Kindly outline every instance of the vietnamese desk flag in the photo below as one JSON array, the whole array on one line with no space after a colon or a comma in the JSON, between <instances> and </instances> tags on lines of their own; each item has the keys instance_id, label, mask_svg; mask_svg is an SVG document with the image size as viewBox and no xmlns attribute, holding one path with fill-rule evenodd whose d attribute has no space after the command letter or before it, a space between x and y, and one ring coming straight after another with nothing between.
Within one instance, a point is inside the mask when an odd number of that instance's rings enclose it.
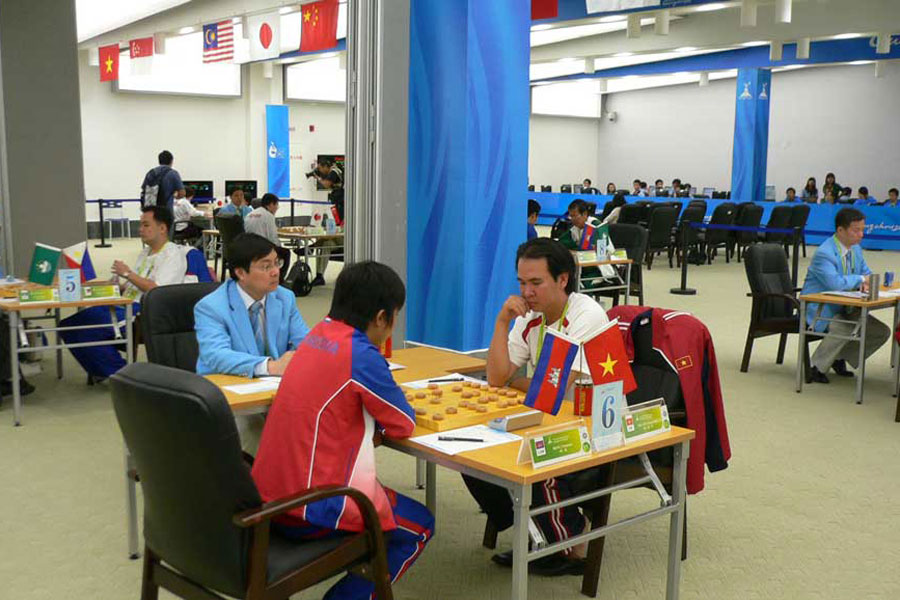
<instances>
[{"instance_id":1,"label":"vietnamese desk flag","mask_svg":"<svg viewBox=\"0 0 900 600\"><path fill-rule=\"evenodd\" d=\"M578 353L578 344L562 335L548 329L545 333L541 350L526 397L524 404L555 416L559 411L565 394L572 365Z\"/></svg>"},{"instance_id":2,"label":"vietnamese desk flag","mask_svg":"<svg viewBox=\"0 0 900 600\"><path fill-rule=\"evenodd\" d=\"M98 49L99 58L100 80L101 82L117 80L119 67L119 47L117 43L112 45L104 46Z\"/></svg>"},{"instance_id":3,"label":"vietnamese desk flag","mask_svg":"<svg viewBox=\"0 0 900 600\"><path fill-rule=\"evenodd\" d=\"M85 282L96 278L96 274L89 255L87 240L65 248L61 251L66 267L70 269L79 269L81 273L81 281Z\"/></svg>"},{"instance_id":4,"label":"vietnamese desk flag","mask_svg":"<svg viewBox=\"0 0 900 600\"><path fill-rule=\"evenodd\" d=\"M322 0L318 2L303 5L301 21L302 25L300 51L305 52L317 51L334 47L337 43L336 37L339 6L337 0Z\"/></svg>"},{"instance_id":5,"label":"vietnamese desk flag","mask_svg":"<svg viewBox=\"0 0 900 600\"><path fill-rule=\"evenodd\" d=\"M628 360L623 338L618 326L618 319L608 324L595 336L584 344L584 356L591 374L593 383L597 385L623 380L623 393L627 394L637 388L636 382Z\"/></svg>"},{"instance_id":6,"label":"vietnamese desk flag","mask_svg":"<svg viewBox=\"0 0 900 600\"><path fill-rule=\"evenodd\" d=\"M534 20L554 18L558 17L558 0L531 0L531 19Z\"/></svg>"}]
</instances>

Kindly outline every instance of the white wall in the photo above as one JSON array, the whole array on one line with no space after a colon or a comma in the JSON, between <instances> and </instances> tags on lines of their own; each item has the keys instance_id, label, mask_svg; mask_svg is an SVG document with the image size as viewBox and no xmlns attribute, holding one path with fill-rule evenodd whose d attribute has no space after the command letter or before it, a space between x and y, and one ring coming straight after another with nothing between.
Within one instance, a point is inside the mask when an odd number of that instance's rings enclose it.
<instances>
[{"instance_id":1,"label":"white wall","mask_svg":"<svg viewBox=\"0 0 900 600\"><path fill-rule=\"evenodd\" d=\"M876 198L883 199L888 188L900 185L896 152L890 150L900 138L900 120L896 117L900 92L900 65L887 63L884 76L876 79L873 65L810 68L774 73L772 85L767 183L777 186L779 199L787 186L801 187L809 176L815 176L821 186L826 172L834 171L840 183L856 188L865 184ZM600 121L597 162L602 178L612 177L621 188L637 176L652 183L658 176L668 183L674 176L699 187L710 186L730 190L734 110L735 79L712 81L708 87L686 85L611 94L606 98L606 110L618 113L616 122ZM568 155L569 136L547 136L553 146L542 151ZM551 181L556 188L561 181L558 177Z\"/></svg>"},{"instance_id":2,"label":"white wall","mask_svg":"<svg viewBox=\"0 0 900 600\"><path fill-rule=\"evenodd\" d=\"M327 200L327 192L316 190L316 180L304 178L304 174L311 170L318 154L341 154L345 152L345 139L346 119L344 103L322 103L289 101L291 135L291 192L293 197L323 201ZM314 131L310 131L310 126L314 127ZM307 210L301 213L296 214L307 214Z\"/></svg>"},{"instance_id":3,"label":"white wall","mask_svg":"<svg viewBox=\"0 0 900 600\"><path fill-rule=\"evenodd\" d=\"M552 184L554 192L558 192L561 183L581 183L584 178L590 178L595 186L599 188L598 156L599 140L599 119L586 118L545 116L532 114L530 118L529 143L529 162L528 181L539 190L541 185Z\"/></svg>"}]
</instances>

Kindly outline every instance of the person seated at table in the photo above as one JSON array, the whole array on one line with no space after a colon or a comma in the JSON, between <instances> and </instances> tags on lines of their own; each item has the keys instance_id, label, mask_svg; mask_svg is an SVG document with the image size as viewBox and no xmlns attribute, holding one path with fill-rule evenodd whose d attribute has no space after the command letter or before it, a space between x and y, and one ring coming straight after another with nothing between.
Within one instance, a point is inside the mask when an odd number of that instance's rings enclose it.
<instances>
[{"instance_id":1,"label":"person seated at table","mask_svg":"<svg viewBox=\"0 0 900 600\"><path fill-rule=\"evenodd\" d=\"M819 197L819 191L817 187L817 183L815 177L809 177L803 189L801 190L800 197L803 202L815 204L818 203Z\"/></svg>"},{"instance_id":2,"label":"person seated at table","mask_svg":"<svg viewBox=\"0 0 900 600\"><path fill-rule=\"evenodd\" d=\"M195 240L194 246L199 247L202 236L202 229L195 224L192 220L194 218L209 218L208 214L195 208L192 202L195 195L195 190L191 187L185 188L185 196L174 200L174 233L178 235L180 239Z\"/></svg>"},{"instance_id":3,"label":"person seated at table","mask_svg":"<svg viewBox=\"0 0 900 600\"><path fill-rule=\"evenodd\" d=\"M608 195L615 194L617 189L616 185L612 182L608 182L607 186L606 187L606 194Z\"/></svg>"},{"instance_id":4,"label":"person seated at table","mask_svg":"<svg viewBox=\"0 0 900 600\"><path fill-rule=\"evenodd\" d=\"M408 438L415 428L415 414L378 349L390 336L395 320L405 301L405 287L399 276L387 265L370 261L347 265L338 276L328 317L313 328L289 364L268 415L252 474L264 502L274 500L317 486L349 486L364 492L374 505L386 535L388 569L395 582L418 557L434 533L434 517L425 506L382 485L377 478L374 452L382 437ZM273 525L281 534L294 539L317 539L365 530L358 506L343 496L310 504L275 518ZM325 593L325 600L370 598L375 585L357 574L347 574Z\"/></svg>"},{"instance_id":5,"label":"person seated at table","mask_svg":"<svg viewBox=\"0 0 900 600\"><path fill-rule=\"evenodd\" d=\"M245 197L243 190L239 189L234 189L230 198L230 202L226 204L218 211L218 215L239 214L242 219L246 217L250 213L252 209Z\"/></svg>"},{"instance_id":6,"label":"person seated at table","mask_svg":"<svg viewBox=\"0 0 900 600\"><path fill-rule=\"evenodd\" d=\"M551 329L577 339L589 334L609 321L601 305L585 295L576 293L575 262L570 252L561 244L547 238L539 238L522 244L517 250L516 265L521 295L509 296L497 316L487 358L487 378L490 386L508 386L527 391L531 381L521 369L527 365L532 373L539 358L545 329ZM568 475L549 479L533 486L532 507L543 506L551 501L560 501L599 487L599 469L593 468ZM464 482L479 505L500 532L513 524L512 502L506 489L465 475ZM583 533L586 522L577 506L567 506L533 518L549 544ZM584 561L574 557L572 548L528 563L530 572L551 576L583 573ZM512 565L512 554L508 552L492 556L493 561L505 566Z\"/></svg>"},{"instance_id":7,"label":"person seated at table","mask_svg":"<svg viewBox=\"0 0 900 600\"><path fill-rule=\"evenodd\" d=\"M822 201L825 203L835 203L842 194L842 186L836 182L836 178L834 173L830 172L826 174L826 175L822 190Z\"/></svg>"},{"instance_id":8,"label":"person seated at table","mask_svg":"<svg viewBox=\"0 0 900 600\"><path fill-rule=\"evenodd\" d=\"M797 202L796 192L795 188L789 186L786 191L786 195L784 201L787 202Z\"/></svg>"},{"instance_id":9,"label":"person seated at table","mask_svg":"<svg viewBox=\"0 0 900 600\"><path fill-rule=\"evenodd\" d=\"M657 179L654 184L654 196L658 196L665 191L664 181L661 179Z\"/></svg>"},{"instance_id":10,"label":"person seated at table","mask_svg":"<svg viewBox=\"0 0 900 600\"><path fill-rule=\"evenodd\" d=\"M840 195L835 199L835 203L846 204L851 204L855 201L852 197L852 189L849 187L843 187L840 191Z\"/></svg>"},{"instance_id":11,"label":"person seated at table","mask_svg":"<svg viewBox=\"0 0 900 600\"><path fill-rule=\"evenodd\" d=\"M592 187L592 183L591 179L585 178L583 181L582 193L587 194L597 194L598 192L597 188Z\"/></svg>"},{"instance_id":12,"label":"person seated at table","mask_svg":"<svg viewBox=\"0 0 900 600\"><path fill-rule=\"evenodd\" d=\"M633 182L633 188L630 195L635 196L640 196L642 197L647 195L642 188L640 179L634 179Z\"/></svg>"},{"instance_id":13,"label":"person seated at table","mask_svg":"<svg viewBox=\"0 0 900 600\"><path fill-rule=\"evenodd\" d=\"M857 197L852 204L857 205L873 205L878 203L877 199L873 196L869 196L868 188L865 186L861 186L858 190Z\"/></svg>"},{"instance_id":14,"label":"person seated at table","mask_svg":"<svg viewBox=\"0 0 900 600\"><path fill-rule=\"evenodd\" d=\"M671 197L678 197L682 192L682 183L679 177L672 180L671 191Z\"/></svg>"},{"instance_id":15,"label":"person seated at table","mask_svg":"<svg viewBox=\"0 0 900 600\"><path fill-rule=\"evenodd\" d=\"M267 193L263 195L259 207L251 211L244 219L245 232L258 234L271 242L275 247L277 253L282 262L280 273L279 282L283 282L287 274L290 262L291 254L289 249L281 246L275 215L279 206L279 199L275 194Z\"/></svg>"},{"instance_id":16,"label":"person seated at table","mask_svg":"<svg viewBox=\"0 0 900 600\"><path fill-rule=\"evenodd\" d=\"M527 232L527 241L539 237L535 226L542 206L536 201L532 199L528 199Z\"/></svg>"},{"instance_id":17,"label":"person seated at table","mask_svg":"<svg viewBox=\"0 0 900 600\"><path fill-rule=\"evenodd\" d=\"M568 216L573 226L565 233L560 236L559 242L571 250L591 250L596 249L599 223L596 219L588 214L589 210L587 202L578 198L568 205Z\"/></svg>"},{"instance_id":18,"label":"person seated at table","mask_svg":"<svg viewBox=\"0 0 900 600\"><path fill-rule=\"evenodd\" d=\"M863 237L865 228L865 215L856 209L847 207L838 211L835 218L835 234L819 246L810 264L802 290L803 295L831 291L867 290L865 279L871 272L864 258L859 244ZM830 383L826 373L830 367L839 375L848 377L853 375L847 368L847 362L857 369L859 356L859 342L828 336L821 341L811 359L812 367L806 382ZM825 303L821 308L821 314L814 326L815 332L844 336L850 335L859 324L860 309ZM865 356L869 356L888 340L890 334L890 327L868 314L866 327ZM809 303L806 316L807 323L810 327L820 306L816 303ZM836 319L840 321L826 321L822 319Z\"/></svg>"},{"instance_id":19,"label":"person seated at table","mask_svg":"<svg viewBox=\"0 0 900 600\"><path fill-rule=\"evenodd\" d=\"M891 188L888 192L887 200L883 204L886 206L897 206L898 202L898 188Z\"/></svg>"},{"instance_id":20,"label":"person seated at table","mask_svg":"<svg viewBox=\"0 0 900 600\"><path fill-rule=\"evenodd\" d=\"M612 200L610 201L609 212L602 220L602 224L610 224L617 223L622 207L626 204L625 195L620 192L615 194Z\"/></svg>"},{"instance_id":21,"label":"person seated at table","mask_svg":"<svg viewBox=\"0 0 900 600\"><path fill-rule=\"evenodd\" d=\"M169 231L173 221L172 214L166 206L149 205L142 208L140 220L139 236L144 245L133 268L121 260L115 260L112 269L122 287L120 295L133 301L133 315L140 311L140 299L144 293L158 286L183 283L188 269L185 254L179 246L169 241ZM126 365L126 361L119 352L126 350L124 345L104 345L87 347L70 348L70 352L93 380L107 378ZM90 306L61 321L60 327L111 324L110 306ZM117 336L112 327L59 331L66 344L112 340ZM114 308L117 322L121 323L125 318L125 307L118 306ZM121 336L125 335L124 327L131 327L131 322L122 325Z\"/></svg>"}]
</instances>

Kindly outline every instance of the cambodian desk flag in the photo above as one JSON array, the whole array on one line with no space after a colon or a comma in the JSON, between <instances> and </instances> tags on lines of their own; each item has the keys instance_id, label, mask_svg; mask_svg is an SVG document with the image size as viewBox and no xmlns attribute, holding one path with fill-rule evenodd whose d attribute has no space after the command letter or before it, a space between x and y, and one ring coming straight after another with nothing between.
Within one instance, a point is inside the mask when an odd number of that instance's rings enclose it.
<instances>
[{"instance_id":1,"label":"cambodian desk flag","mask_svg":"<svg viewBox=\"0 0 900 600\"><path fill-rule=\"evenodd\" d=\"M525 405L555 415L559 412L567 387L569 377L573 363L578 353L578 344L559 333L548 329L545 333L540 355L525 400Z\"/></svg>"},{"instance_id":2,"label":"cambodian desk flag","mask_svg":"<svg viewBox=\"0 0 900 600\"><path fill-rule=\"evenodd\" d=\"M579 250L592 250L595 246L594 240L597 230L597 229L588 223L585 223L579 245Z\"/></svg>"},{"instance_id":3,"label":"cambodian desk flag","mask_svg":"<svg viewBox=\"0 0 900 600\"><path fill-rule=\"evenodd\" d=\"M97 277L88 252L88 247L87 240L65 248L61 251L67 268L72 269L79 269L81 273L81 281L84 282L94 279Z\"/></svg>"},{"instance_id":4,"label":"cambodian desk flag","mask_svg":"<svg viewBox=\"0 0 900 600\"><path fill-rule=\"evenodd\" d=\"M591 374L593 383L597 385L623 380L623 393L627 394L637 388L636 382L630 366L622 335L618 326L618 320L616 319L605 326L593 337L584 343L584 356Z\"/></svg>"}]
</instances>

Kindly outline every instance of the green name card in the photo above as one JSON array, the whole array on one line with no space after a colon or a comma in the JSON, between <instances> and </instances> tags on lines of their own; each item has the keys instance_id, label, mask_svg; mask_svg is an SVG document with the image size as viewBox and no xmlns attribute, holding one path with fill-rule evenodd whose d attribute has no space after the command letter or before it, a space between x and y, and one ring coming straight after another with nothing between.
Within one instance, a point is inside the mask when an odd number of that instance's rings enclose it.
<instances>
[{"instance_id":1,"label":"green name card","mask_svg":"<svg viewBox=\"0 0 900 600\"><path fill-rule=\"evenodd\" d=\"M85 300L92 299L115 298L120 298L120 291L118 285L89 285L83 287L83 297Z\"/></svg>"},{"instance_id":2,"label":"green name card","mask_svg":"<svg viewBox=\"0 0 900 600\"><path fill-rule=\"evenodd\" d=\"M37 289L23 289L19 290L19 303L41 303L59 301L59 293L57 288L39 288Z\"/></svg>"},{"instance_id":3,"label":"green name card","mask_svg":"<svg viewBox=\"0 0 900 600\"><path fill-rule=\"evenodd\" d=\"M581 426L531 437L527 440L532 464L536 467L543 467L590 454L591 450L590 437L586 426Z\"/></svg>"},{"instance_id":4,"label":"green name card","mask_svg":"<svg viewBox=\"0 0 900 600\"><path fill-rule=\"evenodd\" d=\"M631 407L624 415L622 427L626 443L635 441L669 431L671 427L667 408L662 398Z\"/></svg>"}]
</instances>

